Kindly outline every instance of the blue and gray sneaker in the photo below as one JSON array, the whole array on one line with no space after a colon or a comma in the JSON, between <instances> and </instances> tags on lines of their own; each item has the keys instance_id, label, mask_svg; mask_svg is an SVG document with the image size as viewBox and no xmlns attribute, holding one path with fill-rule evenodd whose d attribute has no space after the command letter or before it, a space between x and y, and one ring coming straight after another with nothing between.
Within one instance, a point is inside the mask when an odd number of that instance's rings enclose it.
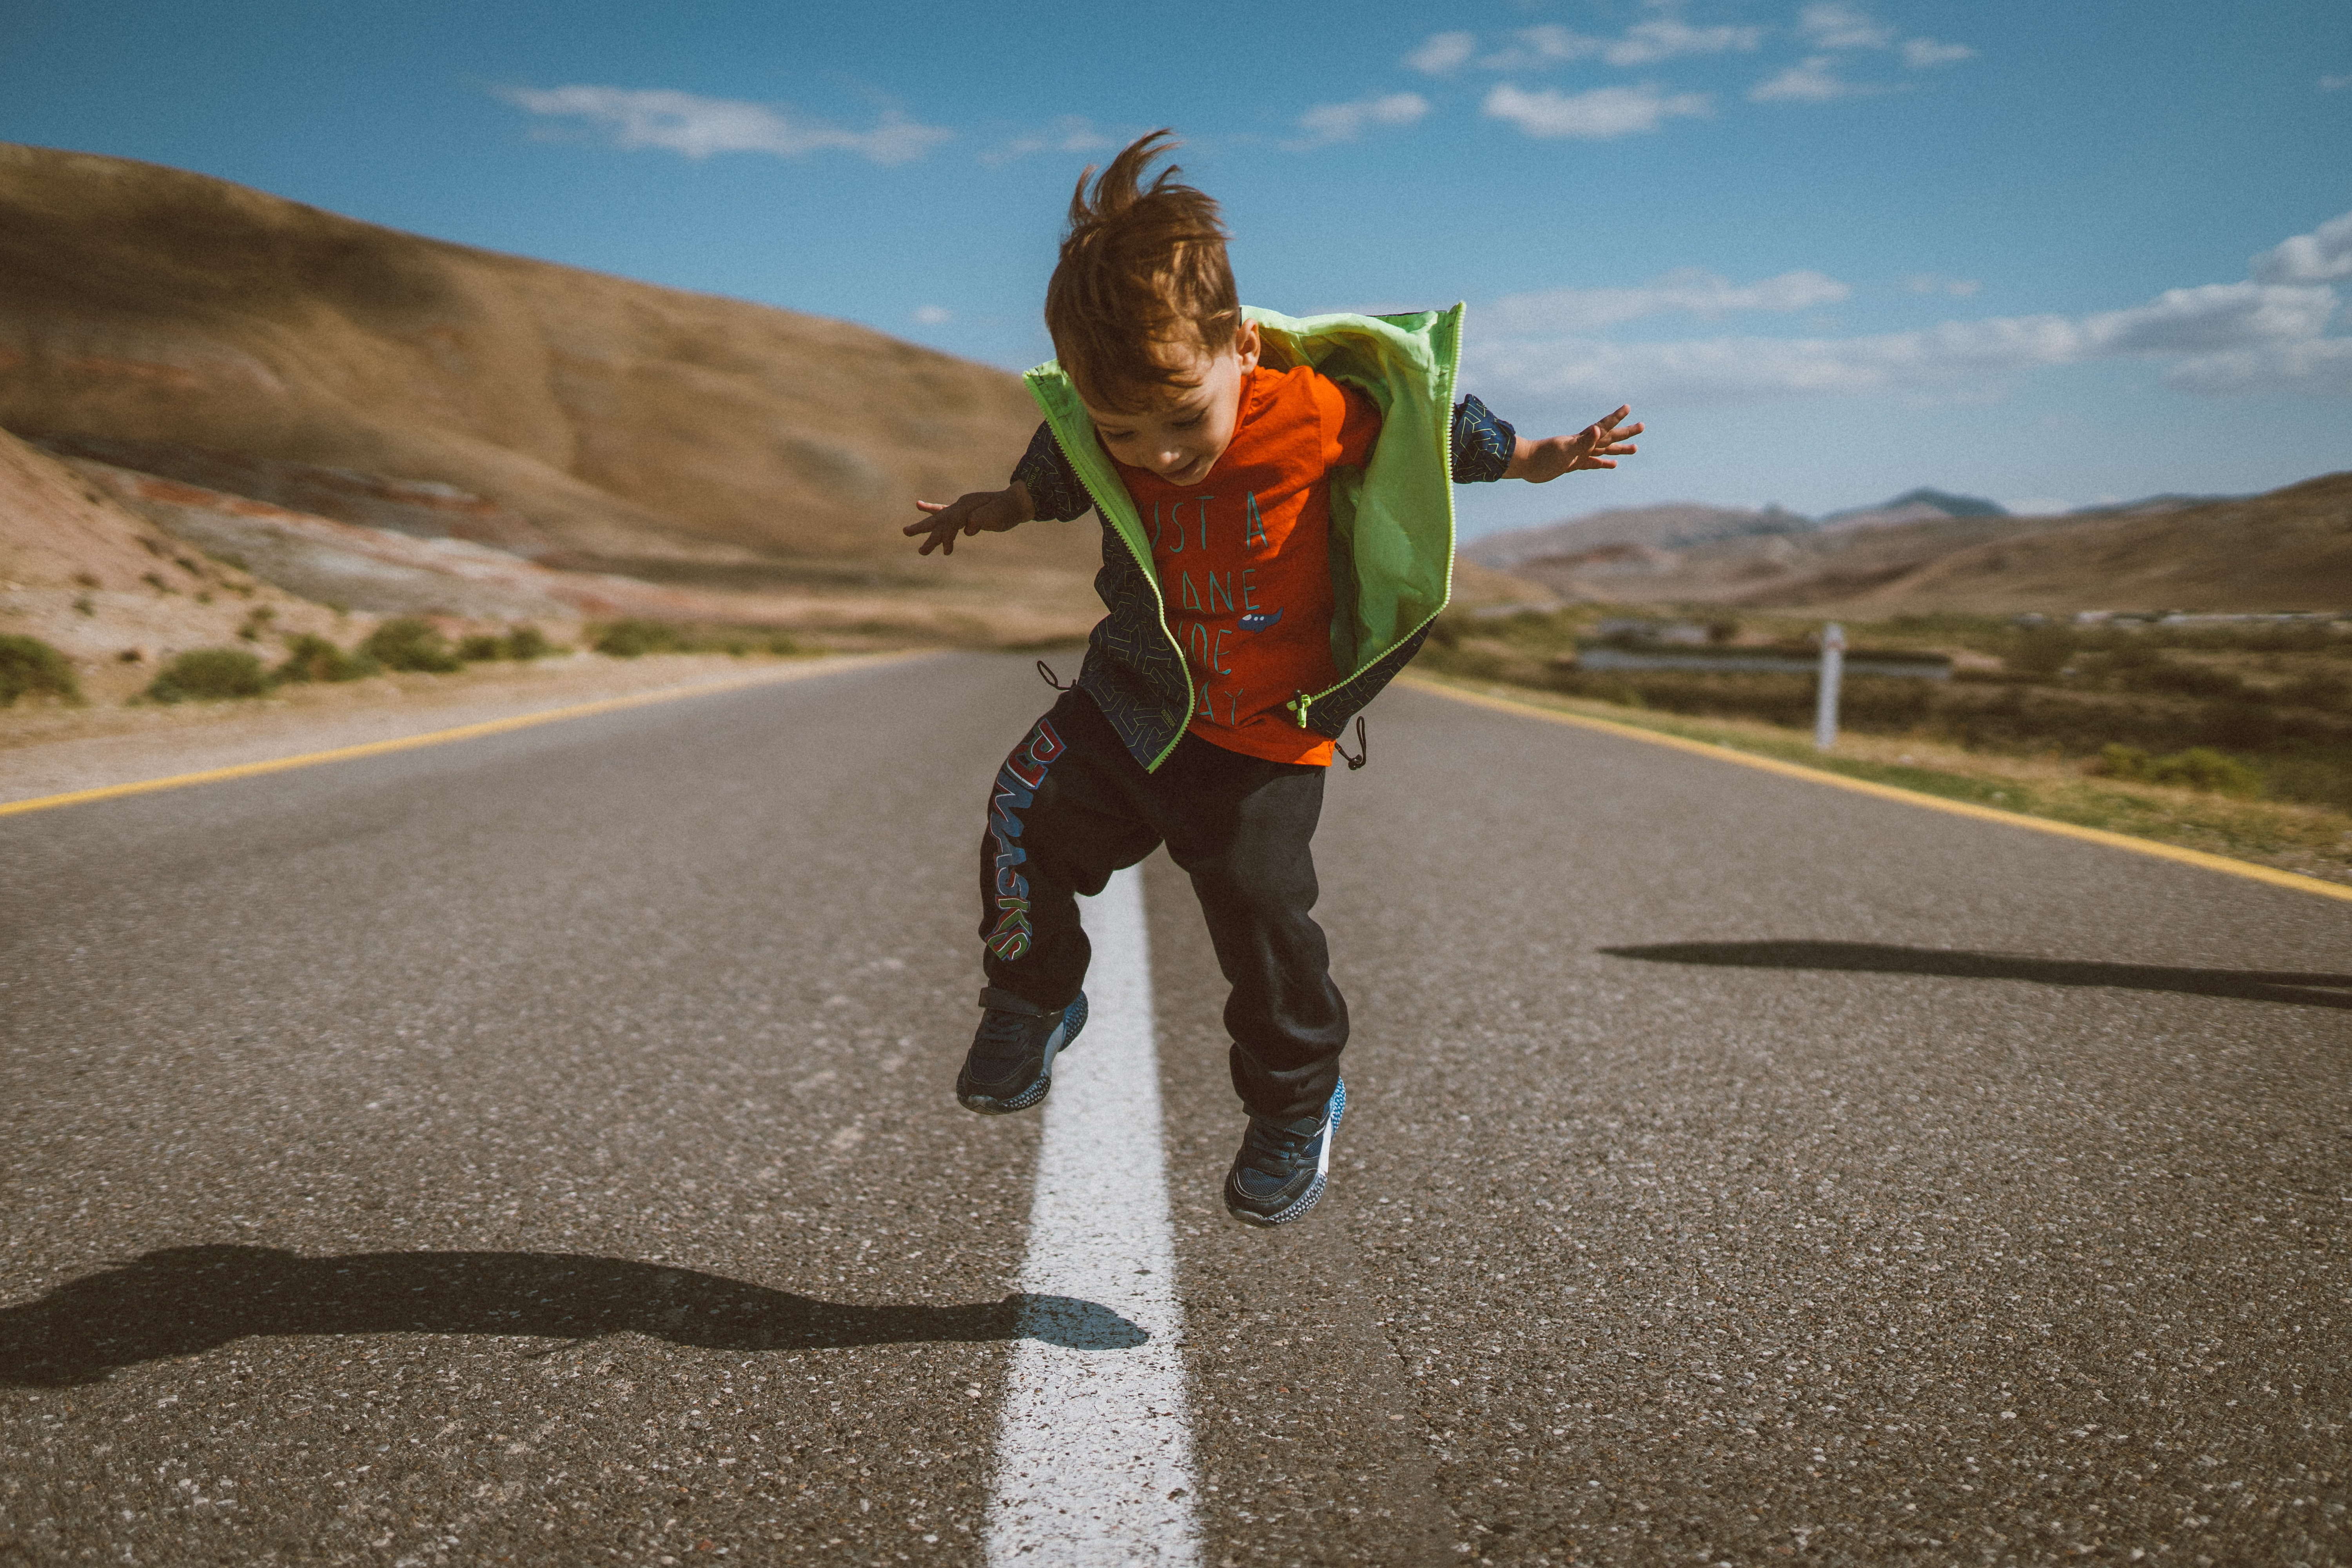
<instances>
[{"instance_id":1,"label":"blue and gray sneaker","mask_svg":"<svg viewBox=\"0 0 2352 1568\"><path fill-rule=\"evenodd\" d=\"M1228 1174L1223 1198L1229 1213L1247 1225L1275 1226L1301 1218L1317 1205L1327 1184L1332 1146L1347 1104L1344 1080L1339 1081L1322 1116L1284 1123L1253 1116L1243 1144Z\"/></svg>"},{"instance_id":2,"label":"blue and gray sneaker","mask_svg":"<svg viewBox=\"0 0 2352 1568\"><path fill-rule=\"evenodd\" d=\"M957 1081L957 1099L966 1109L989 1115L1024 1110L1044 1100L1050 1091L1055 1058L1080 1034L1088 1012L1083 991L1063 1009L1046 1010L1009 991L987 986L979 994L984 1014Z\"/></svg>"}]
</instances>

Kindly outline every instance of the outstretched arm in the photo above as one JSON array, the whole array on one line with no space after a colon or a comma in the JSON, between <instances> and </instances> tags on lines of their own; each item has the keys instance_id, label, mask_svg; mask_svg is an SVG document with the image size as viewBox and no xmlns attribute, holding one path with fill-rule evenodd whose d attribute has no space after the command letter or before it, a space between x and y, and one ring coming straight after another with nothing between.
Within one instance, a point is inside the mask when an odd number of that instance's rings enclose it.
<instances>
[{"instance_id":1,"label":"outstretched arm","mask_svg":"<svg viewBox=\"0 0 2352 1568\"><path fill-rule=\"evenodd\" d=\"M936 547L944 555L952 554L958 534L1008 531L1032 519L1033 509L1026 485L1019 480L998 491L967 493L950 504L917 500L917 506L929 516L903 527L906 536L927 535L918 551L927 555Z\"/></svg>"},{"instance_id":2,"label":"outstretched arm","mask_svg":"<svg viewBox=\"0 0 2352 1568\"><path fill-rule=\"evenodd\" d=\"M1608 469L1616 468L1615 457L1633 455L1638 450L1630 438L1643 432L1643 425L1622 426L1630 414L1629 406L1622 406L1576 435L1532 440L1520 437L1504 477L1541 483L1579 469Z\"/></svg>"}]
</instances>

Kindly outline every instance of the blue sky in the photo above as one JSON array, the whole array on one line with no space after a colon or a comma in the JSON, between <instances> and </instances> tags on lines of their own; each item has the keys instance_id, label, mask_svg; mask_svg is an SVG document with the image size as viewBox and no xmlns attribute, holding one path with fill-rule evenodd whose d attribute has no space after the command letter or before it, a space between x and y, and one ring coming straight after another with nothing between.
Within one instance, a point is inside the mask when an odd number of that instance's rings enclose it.
<instances>
[{"instance_id":1,"label":"blue sky","mask_svg":"<svg viewBox=\"0 0 2352 1568\"><path fill-rule=\"evenodd\" d=\"M1079 167L1147 128L1177 127L1189 176L1225 203L1244 299L1288 312L1471 303L1466 385L1532 434L1571 429L1627 399L1652 431L1620 473L1462 491L1467 531L1671 499L1832 510L1926 483L2038 509L2166 491L2245 492L2352 464L2352 10L2337 0L2210 4L1922 0L1565 0L1452 8L1423 4L941 6L606 3L0 0L0 138L170 163L426 235L849 319L1010 369L1049 356L1038 313L1064 204Z\"/></svg>"}]
</instances>

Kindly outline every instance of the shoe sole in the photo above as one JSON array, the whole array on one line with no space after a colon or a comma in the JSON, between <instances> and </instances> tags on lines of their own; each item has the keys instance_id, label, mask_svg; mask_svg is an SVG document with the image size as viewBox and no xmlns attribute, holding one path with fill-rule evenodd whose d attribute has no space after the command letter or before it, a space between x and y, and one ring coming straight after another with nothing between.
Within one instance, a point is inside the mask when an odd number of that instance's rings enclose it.
<instances>
[{"instance_id":1,"label":"shoe sole","mask_svg":"<svg viewBox=\"0 0 2352 1568\"><path fill-rule=\"evenodd\" d=\"M1042 1102L1050 1094L1055 1059L1076 1039L1087 1018L1087 1006L1083 991L1066 1011L1054 1037L1049 1036L1039 1077L1017 1094L1004 1099L958 1090L958 1101L966 1109L981 1114L1009 1114L1027 1110Z\"/></svg>"},{"instance_id":2,"label":"shoe sole","mask_svg":"<svg viewBox=\"0 0 2352 1568\"><path fill-rule=\"evenodd\" d=\"M1235 1205L1229 1184L1226 1194L1227 1214L1248 1226L1270 1228L1297 1221L1316 1206L1326 1188L1332 1151L1346 1108L1346 1093L1343 1079L1335 1089L1330 1119L1325 1132L1315 1179L1302 1195L1272 1215L1262 1215Z\"/></svg>"}]
</instances>

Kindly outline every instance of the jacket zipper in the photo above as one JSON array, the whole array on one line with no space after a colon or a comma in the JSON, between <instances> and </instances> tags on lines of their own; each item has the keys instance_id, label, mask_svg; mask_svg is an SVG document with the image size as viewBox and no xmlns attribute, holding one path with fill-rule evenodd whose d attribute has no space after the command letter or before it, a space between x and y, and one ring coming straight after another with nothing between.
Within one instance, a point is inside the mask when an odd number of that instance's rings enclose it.
<instances>
[{"instance_id":1,"label":"jacket zipper","mask_svg":"<svg viewBox=\"0 0 2352 1568\"><path fill-rule=\"evenodd\" d=\"M1312 704L1339 691L1365 668L1369 668L1432 625L1443 609L1443 605L1409 632L1332 687L1318 693L1297 692L1286 707L1295 713L1298 727L1303 730L1307 727L1308 711ZM1442 469L1450 482L1452 468L1451 457L1452 415L1459 365L1450 363L1445 369L1444 384L1439 398Z\"/></svg>"},{"instance_id":2,"label":"jacket zipper","mask_svg":"<svg viewBox=\"0 0 2352 1568\"><path fill-rule=\"evenodd\" d=\"M1154 594L1157 621L1169 646L1174 653L1186 682L1186 700L1183 715L1173 738L1152 760L1146 773L1155 772L1174 751L1189 730L1196 692L1181 645L1166 621L1164 597L1152 563L1139 552L1133 541L1118 524L1113 509L1108 505L1084 472L1076 472L1077 478L1129 553ZM1132 506L1132 498L1122 497ZM1056 439L1061 437L1056 426Z\"/></svg>"},{"instance_id":3,"label":"jacket zipper","mask_svg":"<svg viewBox=\"0 0 2352 1568\"><path fill-rule=\"evenodd\" d=\"M1153 591L1158 622L1186 680L1186 702L1182 721L1167 747L1155 756L1146 772L1154 772L1173 752L1189 730L1197 694L1182 647L1166 620L1164 597L1152 563L1138 550L1134 541L1116 522L1113 508L1108 507L1087 475L1081 471L1076 475L1128 551ZM1442 605L1405 635L1329 689L1318 693L1298 692L1286 707L1295 713L1299 729L1306 730L1310 705L1341 689L1350 679L1428 627L1444 609ZM1452 412L1459 364L1448 363L1445 368L1444 384L1439 397L1442 472L1451 479ZM1057 441L1062 437L1058 425L1055 426Z\"/></svg>"}]
</instances>

